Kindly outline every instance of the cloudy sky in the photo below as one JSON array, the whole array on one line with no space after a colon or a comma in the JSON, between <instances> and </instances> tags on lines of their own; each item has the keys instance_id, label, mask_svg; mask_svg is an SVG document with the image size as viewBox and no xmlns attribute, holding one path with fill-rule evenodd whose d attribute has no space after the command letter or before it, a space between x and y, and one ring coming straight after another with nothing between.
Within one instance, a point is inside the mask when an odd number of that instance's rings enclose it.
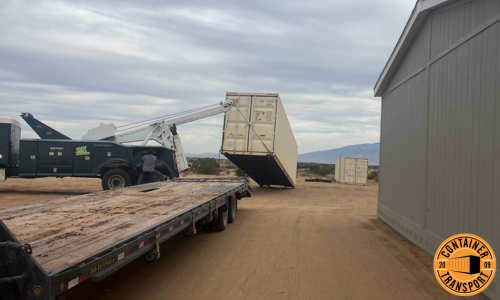
<instances>
[{"instance_id":1,"label":"cloudy sky","mask_svg":"<svg viewBox=\"0 0 500 300\"><path fill-rule=\"evenodd\" d=\"M380 98L373 98L373 87L400 35L415 4L415 0L333 0L307 1L285 0L263 1L195 0L191 1L121 0L48 1L0 0L0 116L16 118L23 124L23 138L37 137L18 115L26 111L74 139L80 139L87 130L104 122L119 125L217 103L224 99L226 92L276 92L280 94L299 146L299 153L330 149L353 144L379 142ZM221 142L222 116L215 116L178 127L187 153L218 152Z\"/></svg>"}]
</instances>

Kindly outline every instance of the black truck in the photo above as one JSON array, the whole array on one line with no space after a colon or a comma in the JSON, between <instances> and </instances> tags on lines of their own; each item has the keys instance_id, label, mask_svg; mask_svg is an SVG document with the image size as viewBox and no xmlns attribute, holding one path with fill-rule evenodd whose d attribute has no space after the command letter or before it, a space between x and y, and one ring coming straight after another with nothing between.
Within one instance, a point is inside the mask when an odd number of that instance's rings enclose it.
<instances>
[{"instance_id":1,"label":"black truck","mask_svg":"<svg viewBox=\"0 0 500 300\"><path fill-rule=\"evenodd\" d=\"M103 190L109 190L139 184L142 180L142 156L146 154L151 150L158 160L153 177L155 182L179 177L176 161L175 151L159 146L128 146L108 141L76 141L69 138L37 120L30 113L22 113L22 117L35 131L42 139L21 139L21 124L12 118L0 117L0 181L5 180L10 177L30 178L45 177L74 177L101 178Z\"/></svg>"}]
</instances>

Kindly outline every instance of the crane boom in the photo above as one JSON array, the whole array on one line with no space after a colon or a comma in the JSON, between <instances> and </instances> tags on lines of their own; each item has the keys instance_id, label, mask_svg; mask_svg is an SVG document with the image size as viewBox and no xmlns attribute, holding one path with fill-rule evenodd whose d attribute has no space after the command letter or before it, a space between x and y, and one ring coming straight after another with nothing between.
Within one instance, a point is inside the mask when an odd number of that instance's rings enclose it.
<instances>
[{"instance_id":1,"label":"crane boom","mask_svg":"<svg viewBox=\"0 0 500 300\"><path fill-rule=\"evenodd\" d=\"M179 171L187 170L188 166L181 140L177 132L177 126L225 112L233 106L233 102L229 101L222 101L218 106L214 107L199 109L179 113L174 116L168 116L135 123L115 128L114 124L102 124L98 127L89 130L83 137L84 140L108 140L120 143L141 142L144 146L152 139L167 148L175 150Z\"/></svg>"}]
</instances>

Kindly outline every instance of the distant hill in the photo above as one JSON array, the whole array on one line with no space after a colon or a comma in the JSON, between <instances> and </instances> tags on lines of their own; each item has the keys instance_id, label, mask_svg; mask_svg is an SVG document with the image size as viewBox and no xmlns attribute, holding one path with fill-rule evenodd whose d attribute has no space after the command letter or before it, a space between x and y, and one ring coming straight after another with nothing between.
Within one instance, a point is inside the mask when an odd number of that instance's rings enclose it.
<instances>
[{"instance_id":1,"label":"distant hill","mask_svg":"<svg viewBox=\"0 0 500 300\"><path fill-rule=\"evenodd\" d=\"M378 165L379 161L380 143L375 143L373 144L361 144L348 146L336 149L327 150L300 154L298 156L298 161L301 162L324 163L334 164L341 154L344 157L352 157L369 158L369 165ZM215 158L226 159L223 155L219 155L219 153L186 153L186 157L195 158Z\"/></svg>"},{"instance_id":2,"label":"distant hill","mask_svg":"<svg viewBox=\"0 0 500 300\"><path fill-rule=\"evenodd\" d=\"M353 157L368 158L370 165L378 165L379 163L380 143L376 143L372 144L361 144L348 146L336 149L306 153L298 155L298 161L302 162L325 163L334 164L336 159L338 159L341 154L343 158L344 157Z\"/></svg>"},{"instance_id":3,"label":"distant hill","mask_svg":"<svg viewBox=\"0 0 500 300\"><path fill-rule=\"evenodd\" d=\"M186 157L195 158L214 158L218 159L220 156L220 159L227 159L222 154L216 153L186 153Z\"/></svg>"}]
</instances>

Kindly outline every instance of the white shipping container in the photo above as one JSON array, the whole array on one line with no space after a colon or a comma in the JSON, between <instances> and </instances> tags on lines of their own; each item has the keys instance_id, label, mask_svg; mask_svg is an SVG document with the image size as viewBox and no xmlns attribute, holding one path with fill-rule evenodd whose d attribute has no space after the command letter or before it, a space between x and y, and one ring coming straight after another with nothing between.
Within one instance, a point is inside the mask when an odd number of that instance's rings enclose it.
<instances>
[{"instance_id":1,"label":"white shipping container","mask_svg":"<svg viewBox=\"0 0 500 300\"><path fill-rule=\"evenodd\" d=\"M368 169L368 158L356 158L344 157L336 160L335 165L335 177L336 181L342 183L347 184L351 184L366 185L367 181Z\"/></svg>"},{"instance_id":2,"label":"white shipping container","mask_svg":"<svg viewBox=\"0 0 500 300\"><path fill-rule=\"evenodd\" d=\"M295 187L298 150L297 144L278 93L232 93L228 92L225 99L231 101L236 105L225 113L224 127L221 153L234 163L260 185L279 185Z\"/></svg>"}]
</instances>

